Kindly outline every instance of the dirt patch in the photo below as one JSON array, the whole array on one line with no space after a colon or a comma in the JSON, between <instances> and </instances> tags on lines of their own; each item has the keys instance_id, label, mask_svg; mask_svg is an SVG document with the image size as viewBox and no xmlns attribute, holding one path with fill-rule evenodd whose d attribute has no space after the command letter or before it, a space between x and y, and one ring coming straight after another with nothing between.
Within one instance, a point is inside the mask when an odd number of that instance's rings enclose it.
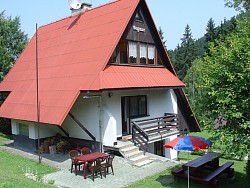
<instances>
[{"instance_id":1,"label":"dirt patch","mask_svg":"<svg viewBox=\"0 0 250 188\"><path fill-rule=\"evenodd\" d=\"M160 180L160 183L163 184L169 184L174 182L174 178L164 178Z\"/></svg>"}]
</instances>

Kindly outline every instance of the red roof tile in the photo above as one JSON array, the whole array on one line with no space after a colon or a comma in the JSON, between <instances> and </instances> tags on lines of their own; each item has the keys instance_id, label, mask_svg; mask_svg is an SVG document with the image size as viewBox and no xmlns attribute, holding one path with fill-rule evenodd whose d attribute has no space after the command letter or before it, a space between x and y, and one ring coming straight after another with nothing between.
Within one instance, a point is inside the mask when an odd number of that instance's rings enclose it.
<instances>
[{"instance_id":1,"label":"red roof tile","mask_svg":"<svg viewBox=\"0 0 250 188\"><path fill-rule=\"evenodd\" d=\"M100 77L101 75L100 84L100 89L105 89L124 88L128 88L149 87L182 87L185 85L181 81L168 70L166 68L150 67L144 67L126 66L122 66L110 65L105 68L105 70L101 72Z\"/></svg>"},{"instance_id":2,"label":"red roof tile","mask_svg":"<svg viewBox=\"0 0 250 188\"><path fill-rule=\"evenodd\" d=\"M94 81L98 78L98 74L105 66L109 58L125 29L125 28L140 0L120 0L93 9L85 12L79 15L69 17L39 28L38 33L39 59L39 100L41 105L40 109L41 113L40 122L60 125L63 121L78 95L80 90L90 90L93 86ZM0 86L0 91L11 91L11 93L2 105L0 109L0 116L9 118L26 120L31 121L36 121L36 106L35 55L35 35L29 43L13 67Z\"/></svg>"},{"instance_id":3,"label":"red roof tile","mask_svg":"<svg viewBox=\"0 0 250 188\"><path fill-rule=\"evenodd\" d=\"M38 33L39 59L39 90L40 112L40 122L61 125L79 94L81 90L98 90L116 88L149 87L172 86L183 86L183 83L166 69L160 68L109 66L105 69L108 61L123 33L128 23L140 0L119 0L90 10L78 15L66 18L39 28ZM35 44L36 38L34 36L29 43L21 55L0 86L0 91L11 91L11 93L2 105L0 109L0 116L8 118L35 121L37 120L36 109L36 70Z\"/></svg>"}]
</instances>

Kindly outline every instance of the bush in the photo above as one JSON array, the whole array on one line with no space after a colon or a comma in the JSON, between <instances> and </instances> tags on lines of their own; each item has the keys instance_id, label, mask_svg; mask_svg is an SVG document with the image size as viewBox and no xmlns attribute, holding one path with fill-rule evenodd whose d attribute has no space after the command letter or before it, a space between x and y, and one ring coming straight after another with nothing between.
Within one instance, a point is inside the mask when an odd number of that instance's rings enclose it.
<instances>
[{"instance_id":1,"label":"bush","mask_svg":"<svg viewBox=\"0 0 250 188\"><path fill-rule=\"evenodd\" d=\"M10 135L12 131L11 130L11 123L10 119L2 118L0 118L0 132L2 132L2 133Z\"/></svg>"}]
</instances>

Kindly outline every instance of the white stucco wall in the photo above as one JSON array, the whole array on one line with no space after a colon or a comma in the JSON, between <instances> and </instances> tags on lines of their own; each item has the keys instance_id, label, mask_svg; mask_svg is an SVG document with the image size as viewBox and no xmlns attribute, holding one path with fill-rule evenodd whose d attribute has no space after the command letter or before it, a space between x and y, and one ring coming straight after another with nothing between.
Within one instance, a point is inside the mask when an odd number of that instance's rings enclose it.
<instances>
[{"instance_id":1,"label":"white stucco wall","mask_svg":"<svg viewBox=\"0 0 250 188\"><path fill-rule=\"evenodd\" d=\"M177 153L177 151L173 149L165 148L165 157L173 160L178 158ZM173 135L171 136L166 139L165 138L165 143L166 143L176 138L177 138L178 135Z\"/></svg>"},{"instance_id":2,"label":"white stucco wall","mask_svg":"<svg viewBox=\"0 0 250 188\"><path fill-rule=\"evenodd\" d=\"M17 135L19 134L19 123L21 123L28 126L29 128L29 138L32 139L38 139L38 128L36 123L27 121L16 120L12 119L11 122L12 130L12 134ZM39 126L39 138L47 138L45 137L56 136L54 135L60 132L60 131L55 125L43 124L40 123Z\"/></svg>"},{"instance_id":3,"label":"white stucco wall","mask_svg":"<svg viewBox=\"0 0 250 188\"><path fill-rule=\"evenodd\" d=\"M166 113L177 113L177 102L176 97L173 90L160 89L158 90L132 90L116 91L112 91L112 97L107 96L109 92L104 92L101 94L102 112L102 117L101 121L102 127L102 136L104 145L112 146L117 141L117 137L122 137L122 122L121 101L121 97L128 96L147 95L148 112L149 118L157 117L162 116ZM101 138L99 124L99 119L100 109L98 106L98 102L100 102L100 97L97 97L95 92L90 94L81 94L72 108L71 112L91 133L95 136L97 141L100 141ZM73 137L83 139L91 139L68 115L62 125L62 127L69 133L70 137ZM89 98L85 98L86 95L93 95L96 97Z\"/></svg>"},{"instance_id":4,"label":"white stucco wall","mask_svg":"<svg viewBox=\"0 0 250 188\"><path fill-rule=\"evenodd\" d=\"M157 90L132 90L116 91L112 91L112 97L107 96L109 92L103 92L101 96L101 101L100 97L84 98L85 94L81 94L78 98L70 111L91 133L95 136L97 141L101 141L103 138L103 145L113 146L114 142L117 142L117 137L122 137L122 121L121 102L121 98L125 96L147 95L148 113L148 118L163 116L165 112L166 113L177 113L177 102L176 97L173 90L159 89ZM70 137L73 137L83 139L92 139L71 119L68 115L62 125L62 128L68 132ZM19 134L19 127L18 123L28 124L26 125L29 126L29 137L32 139L38 139L38 130L37 125L33 122L22 121L16 120L11 120L12 128L12 134ZM55 125L43 124L40 123L39 130L40 138L44 138L56 135L58 133L63 134L59 128ZM101 122L102 128L100 132L100 128L99 119L101 109L102 109L102 115ZM101 108L97 105L101 102ZM91 93L90 95L97 95ZM153 150L153 146L152 148L149 150Z\"/></svg>"}]
</instances>

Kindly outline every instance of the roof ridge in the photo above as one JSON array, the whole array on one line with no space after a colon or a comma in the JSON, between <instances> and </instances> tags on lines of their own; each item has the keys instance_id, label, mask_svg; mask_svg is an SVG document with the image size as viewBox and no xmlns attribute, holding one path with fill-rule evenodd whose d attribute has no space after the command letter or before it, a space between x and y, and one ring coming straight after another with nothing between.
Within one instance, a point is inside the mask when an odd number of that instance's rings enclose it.
<instances>
[{"instance_id":1,"label":"roof ridge","mask_svg":"<svg viewBox=\"0 0 250 188\"><path fill-rule=\"evenodd\" d=\"M91 11L95 10L99 8L101 8L108 5L119 2L120 1L122 0L113 0L109 2L108 3L102 4L96 7L92 8L88 10L75 15L65 16L67 17L59 19L47 24L41 26L38 28L42 28L55 23L58 22L65 20L69 18L75 17Z\"/></svg>"}]
</instances>

